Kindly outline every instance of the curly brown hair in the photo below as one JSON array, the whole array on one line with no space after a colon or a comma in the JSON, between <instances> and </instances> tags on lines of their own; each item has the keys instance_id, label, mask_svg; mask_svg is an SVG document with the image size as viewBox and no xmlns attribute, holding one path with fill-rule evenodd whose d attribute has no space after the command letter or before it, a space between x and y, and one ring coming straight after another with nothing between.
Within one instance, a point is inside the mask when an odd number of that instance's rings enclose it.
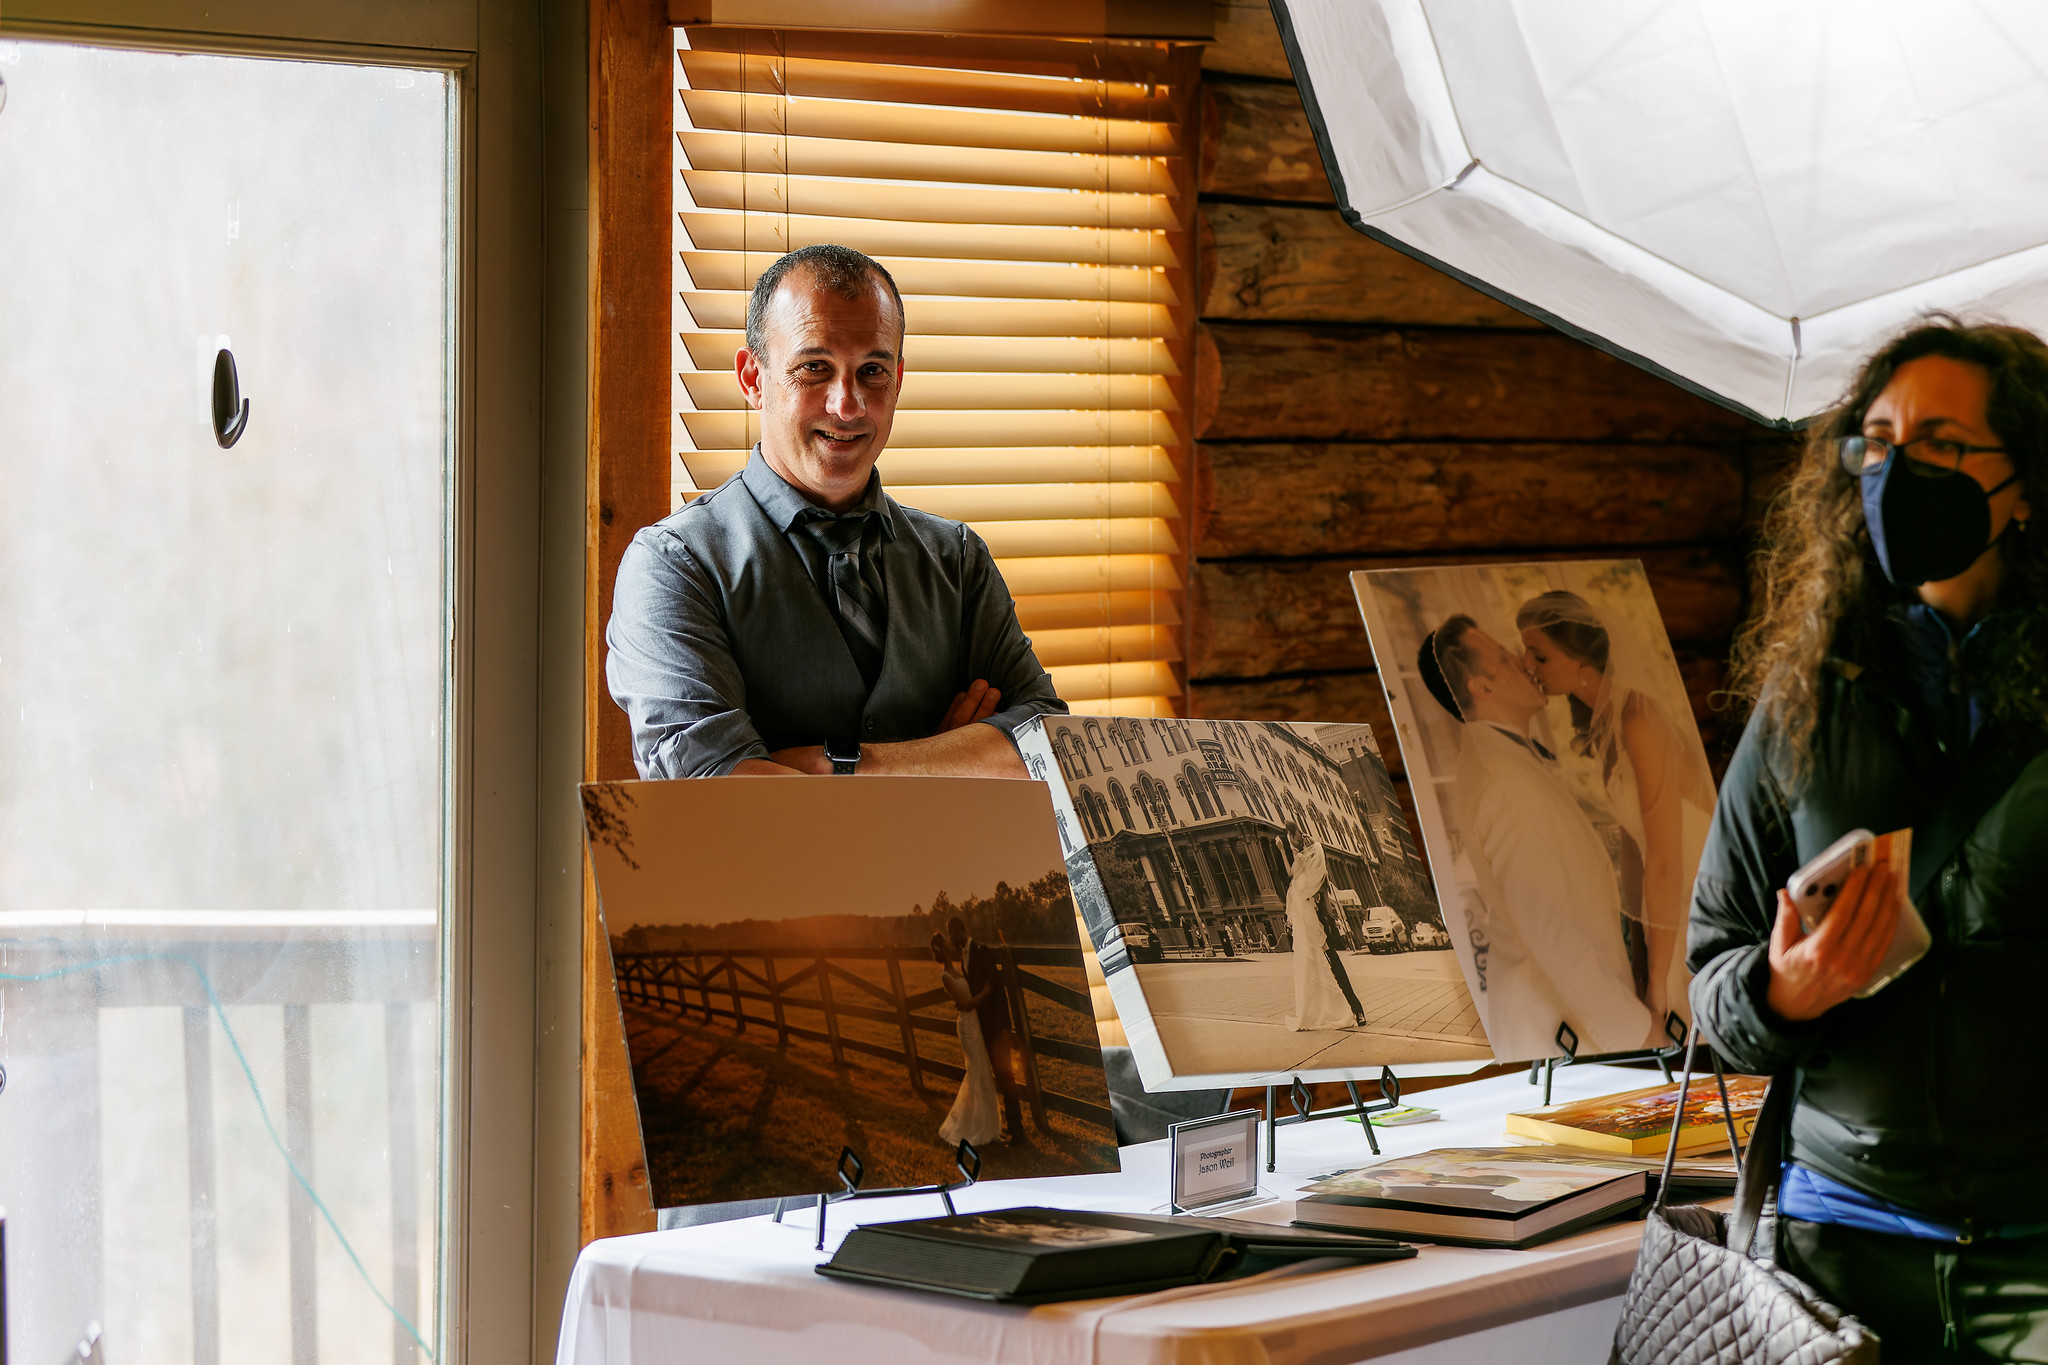
<instances>
[{"instance_id":1,"label":"curly brown hair","mask_svg":"<svg viewBox=\"0 0 2048 1365\"><path fill-rule=\"evenodd\" d=\"M1808 772L1820 703L1820 673L1831 655L1856 655L1889 606L1914 596L1890 584L1878 566L1862 511L1860 482L1841 467L1835 450L1838 438L1860 434L1866 413L1900 366L1923 357L1940 356L1980 366L1991 379L1986 421L2007 448L2031 506L2048 510L2048 345L2028 330L2002 325L1966 325L1945 314L1934 314L1888 342L1865 362L1841 405L1808 426L1802 457L1766 515L1756 562L1759 603L1737 638L1729 690L1774 724L1796 777ZM2048 536L2015 533L2010 525L2002 541L2005 560L1997 608L2015 613L2010 627L2000 633L1985 683L1994 714L2017 723L2048 727Z\"/></svg>"}]
</instances>

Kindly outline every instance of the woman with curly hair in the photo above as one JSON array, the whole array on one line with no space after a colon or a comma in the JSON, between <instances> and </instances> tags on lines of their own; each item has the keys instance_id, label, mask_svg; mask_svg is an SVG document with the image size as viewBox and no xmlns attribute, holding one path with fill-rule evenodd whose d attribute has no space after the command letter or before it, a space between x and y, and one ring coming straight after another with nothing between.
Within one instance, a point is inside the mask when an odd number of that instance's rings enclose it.
<instances>
[{"instance_id":1,"label":"woman with curly hair","mask_svg":"<svg viewBox=\"0 0 2048 1365\"><path fill-rule=\"evenodd\" d=\"M1802 459L1767 520L1759 609L1738 644L1735 687L1754 707L1722 789L1694 892L1688 951L1695 1015L1711 1043L1740 1070L1793 1075L1797 1097L1775 1231L1778 1262L1880 1335L1886 1360L2048 1360L2048 1015L2035 995L2048 981L2048 757L2048 537L2032 528L2035 510L2048 507L2048 345L2016 327L1965 326L1944 316L1904 332L1866 361L1841 407L1813 424ZM1927 956L1882 990L1860 997L1890 947L1902 910L1893 878L1852 871L1820 926L1806 933L1783 889L1795 869L1857 827L1881 833L1908 827L1939 868L1915 866L1916 906L1934 937Z\"/></svg>"}]
</instances>

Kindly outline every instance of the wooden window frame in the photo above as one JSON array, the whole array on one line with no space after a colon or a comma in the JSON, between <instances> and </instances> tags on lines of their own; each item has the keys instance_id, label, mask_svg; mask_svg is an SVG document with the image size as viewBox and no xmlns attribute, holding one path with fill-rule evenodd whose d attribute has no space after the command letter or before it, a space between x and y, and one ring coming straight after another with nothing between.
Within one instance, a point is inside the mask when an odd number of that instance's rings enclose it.
<instances>
[{"instance_id":1,"label":"wooden window frame","mask_svg":"<svg viewBox=\"0 0 2048 1365\"><path fill-rule=\"evenodd\" d=\"M592 0L589 13L590 189L589 397L585 497L583 776L587 782L633 778L629 724L606 688L604 636L618 564L634 533L670 513L673 299L673 28L684 24L816 29L817 9L783 0ZM597 915L595 889L586 864L583 880L579 1227L581 1240L653 1229L654 1217L614 982ZM1181 120L1190 152L1199 142L1195 120L1200 48L1214 33L1214 0L1042 0L1032 6L983 0L971 6L948 5L945 32L980 36L1163 39L1188 44L1176 57L1175 82L1187 92ZM880 0L865 8L861 31L932 32L918 0ZM1195 372L1194 313L1200 291L1192 288L1180 342L1182 414L1194 413ZM1182 447L1183 487L1193 491L1193 430ZM1191 185L1180 201L1191 247L1195 196ZM1192 556L1192 536L1183 536L1182 556Z\"/></svg>"}]
</instances>

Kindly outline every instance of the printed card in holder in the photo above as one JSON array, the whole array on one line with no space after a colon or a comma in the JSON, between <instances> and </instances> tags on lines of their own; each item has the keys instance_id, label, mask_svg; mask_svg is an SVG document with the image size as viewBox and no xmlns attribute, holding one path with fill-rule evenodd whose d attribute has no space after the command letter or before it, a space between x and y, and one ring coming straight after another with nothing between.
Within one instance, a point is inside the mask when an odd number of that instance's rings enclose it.
<instances>
[{"instance_id":1,"label":"printed card in holder","mask_svg":"<svg viewBox=\"0 0 2048 1365\"><path fill-rule=\"evenodd\" d=\"M1171 1124L1168 1132L1170 1185L1168 1212L1213 1211L1224 1205L1242 1205L1270 1200L1259 1188L1257 1151L1259 1111L1247 1109L1212 1117Z\"/></svg>"}]
</instances>

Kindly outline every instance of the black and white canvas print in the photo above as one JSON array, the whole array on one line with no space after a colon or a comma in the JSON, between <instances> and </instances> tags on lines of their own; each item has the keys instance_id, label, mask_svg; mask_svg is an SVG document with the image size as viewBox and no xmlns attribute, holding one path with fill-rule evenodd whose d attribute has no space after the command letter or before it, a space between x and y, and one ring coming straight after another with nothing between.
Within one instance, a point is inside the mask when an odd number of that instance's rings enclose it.
<instances>
[{"instance_id":1,"label":"black and white canvas print","mask_svg":"<svg viewBox=\"0 0 2048 1365\"><path fill-rule=\"evenodd\" d=\"M1419 1069L1457 1069L1482 1064L1491 1055L1427 873L1368 725L1054 716L1037 719L1018 735L1028 769L1051 785L1068 876L1146 1087L1164 1090L1354 1077L1390 1064Z\"/></svg>"},{"instance_id":2,"label":"black and white canvas print","mask_svg":"<svg viewBox=\"0 0 2048 1365\"><path fill-rule=\"evenodd\" d=\"M1670 1045L1669 1029L1687 1017L1684 939L1690 893L1714 804L1714 785L1678 666L1641 565L1633 560L1458 566L1361 572L1352 575L1400 742L1434 876L1494 1049L1505 1060L1559 1055L1559 1024L1568 1025L1582 1055Z\"/></svg>"},{"instance_id":3,"label":"black and white canvas print","mask_svg":"<svg viewBox=\"0 0 2048 1365\"><path fill-rule=\"evenodd\" d=\"M1046 787L1026 781L939 777L786 780L738 778L588 784L582 789L587 837L616 978L650 1180L658 1207L836 1191L839 1153L849 1147L865 1168L864 1188L892 1188L958 1180L955 1158L962 1138L981 1156L981 1179L1116 1171L1119 1165L1085 962Z\"/></svg>"}]
</instances>

